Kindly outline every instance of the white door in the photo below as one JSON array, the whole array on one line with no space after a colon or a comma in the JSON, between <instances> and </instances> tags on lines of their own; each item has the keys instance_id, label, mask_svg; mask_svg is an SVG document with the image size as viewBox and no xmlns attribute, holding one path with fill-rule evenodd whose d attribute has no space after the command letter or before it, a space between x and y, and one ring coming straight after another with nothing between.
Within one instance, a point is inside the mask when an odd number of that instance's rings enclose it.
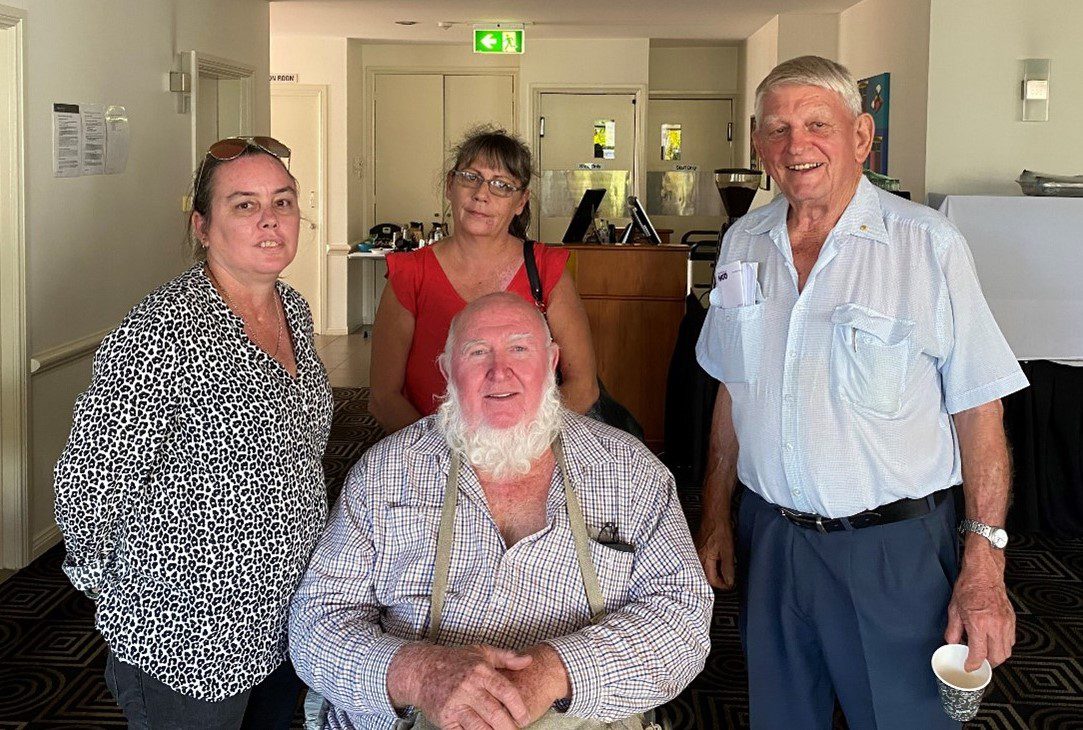
<instances>
[{"instance_id":1,"label":"white door","mask_svg":"<svg viewBox=\"0 0 1083 730\"><path fill-rule=\"evenodd\" d=\"M647 211L656 227L673 229L672 242L676 243L686 231L697 230L718 231L723 219L721 200L713 181L713 170L733 166L734 144L730 137L732 133L732 101L728 99L653 99L649 102L646 145L646 193Z\"/></svg>"},{"instance_id":2,"label":"white door","mask_svg":"<svg viewBox=\"0 0 1083 730\"><path fill-rule=\"evenodd\" d=\"M429 222L441 219L443 188L441 176L444 153L443 76L438 74L378 74L375 78L375 131L374 222L403 225L411 221Z\"/></svg>"},{"instance_id":3,"label":"white door","mask_svg":"<svg viewBox=\"0 0 1083 730\"><path fill-rule=\"evenodd\" d=\"M541 173L538 190L541 205L538 213L540 224L539 241L561 242L575 208L586 190L604 187L607 191L598 212L598 217L619 223L628 221L627 198L634 190L636 135L635 95L626 93L542 93L540 105L538 163Z\"/></svg>"},{"instance_id":4,"label":"white door","mask_svg":"<svg viewBox=\"0 0 1083 730\"><path fill-rule=\"evenodd\" d=\"M325 86L280 85L271 84L271 135L291 148L290 171L297 180L299 206L302 217L297 255L292 263L283 271L282 278L305 297L312 311L315 332L323 333L326 246L325 227L325 149L324 112Z\"/></svg>"},{"instance_id":5,"label":"white door","mask_svg":"<svg viewBox=\"0 0 1083 730\"><path fill-rule=\"evenodd\" d=\"M485 125L503 129L514 134L516 127L514 95L514 80L512 76L485 75L446 75L444 79L444 159L451 163L450 153L463 139L467 133L480 126ZM443 202L443 222L451 223L450 205L445 198Z\"/></svg>"}]
</instances>

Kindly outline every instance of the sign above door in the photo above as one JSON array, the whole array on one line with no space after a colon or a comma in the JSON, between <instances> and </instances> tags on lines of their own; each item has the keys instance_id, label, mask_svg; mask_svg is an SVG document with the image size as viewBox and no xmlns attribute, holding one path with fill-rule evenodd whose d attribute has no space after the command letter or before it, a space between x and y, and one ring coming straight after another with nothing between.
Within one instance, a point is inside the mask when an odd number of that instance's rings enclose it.
<instances>
[{"instance_id":1,"label":"sign above door","mask_svg":"<svg viewBox=\"0 0 1083 730\"><path fill-rule=\"evenodd\" d=\"M474 53L487 54L520 54L524 53L525 35L525 29L511 29L503 27L487 28L474 27L473 34Z\"/></svg>"}]
</instances>

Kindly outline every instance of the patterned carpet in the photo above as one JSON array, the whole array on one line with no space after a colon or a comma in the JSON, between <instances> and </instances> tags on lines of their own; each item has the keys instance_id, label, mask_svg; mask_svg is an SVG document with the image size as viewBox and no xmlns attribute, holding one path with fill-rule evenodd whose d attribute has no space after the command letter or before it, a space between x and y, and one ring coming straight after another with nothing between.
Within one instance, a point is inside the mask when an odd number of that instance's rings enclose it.
<instances>
[{"instance_id":1,"label":"patterned carpet","mask_svg":"<svg viewBox=\"0 0 1083 730\"><path fill-rule=\"evenodd\" d=\"M124 722L102 680L106 649L93 628L93 604L72 589L59 569L63 551L57 547L0 585L0 730L40 728L94 729L124 727ZM1025 535L1014 539L1009 548L1008 584L1018 613L1018 640L1012 660L994 673L994 684L977 719L968 728L1006 729L1083 730L1083 541ZM718 595L712 632L713 649L705 670L682 695L662 710L678 729L748 728L745 668L736 629L736 598L731 593ZM381 433L368 411L366 389L336 389L334 420L325 462L329 493L336 498L349 467ZM698 506L692 498L685 506L694 521Z\"/></svg>"}]
</instances>

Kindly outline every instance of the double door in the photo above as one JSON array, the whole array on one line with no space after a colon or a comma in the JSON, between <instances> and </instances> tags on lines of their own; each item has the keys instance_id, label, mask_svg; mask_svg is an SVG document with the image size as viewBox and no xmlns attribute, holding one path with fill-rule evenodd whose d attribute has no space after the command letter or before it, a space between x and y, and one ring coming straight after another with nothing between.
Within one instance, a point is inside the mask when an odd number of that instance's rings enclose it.
<instances>
[{"instance_id":1,"label":"double door","mask_svg":"<svg viewBox=\"0 0 1083 730\"><path fill-rule=\"evenodd\" d=\"M515 131L515 80L513 75L415 74L384 73L375 75L374 123L375 161L374 193L370 224L422 221L428 229L432 222L450 223L450 214L444 194L444 171L452 148L460 142L467 131L479 125L488 124Z\"/></svg>"}]
</instances>

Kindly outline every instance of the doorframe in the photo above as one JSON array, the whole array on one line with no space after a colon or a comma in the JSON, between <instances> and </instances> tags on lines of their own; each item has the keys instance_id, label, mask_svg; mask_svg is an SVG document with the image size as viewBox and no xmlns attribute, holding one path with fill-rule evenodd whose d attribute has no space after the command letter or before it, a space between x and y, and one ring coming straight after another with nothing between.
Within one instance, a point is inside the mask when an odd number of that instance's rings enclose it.
<instances>
[{"instance_id":1,"label":"doorframe","mask_svg":"<svg viewBox=\"0 0 1083 730\"><path fill-rule=\"evenodd\" d=\"M27 11L0 5L0 30L13 33L12 55L0 61L0 65L10 64L14 71L6 83L0 83L0 92L7 96L5 119L0 124L0 148L8 150L7 158L0 167L0 240L11 243L0 248L0 357L0 440L4 445L0 455L0 519L2 523L2 539L0 543L0 567L18 569L26 564L30 555L29 534L29 480L30 458L29 429L29 368L26 317L26 218L25 145L27 78L25 68Z\"/></svg>"},{"instance_id":2,"label":"doorframe","mask_svg":"<svg viewBox=\"0 0 1083 730\"><path fill-rule=\"evenodd\" d=\"M365 88L363 97L365 125L363 137L363 149L367 163L362 168L370 172L362 175L363 186L363 209L362 225L365 232L381 221L375 221L375 189L373 184L376 166L376 145L375 134L376 112L376 76L381 75L427 75L452 76L462 75L481 76L507 76L512 78L513 134L519 134L518 100L520 85L520 71L518 67L423 66L372 66L365 69Z\"/></svg>"},{"instance_id":3,"label":"doorframe","mask_svg":"<svg viewBox=\"0 0 1083 730\"><path fill-rule=\"evenodd\" d=\"M551 93L612 95L633 95L636 109L634 114L635 124L633 142L632 189L637 198L643 198L645 183L640 172L644 170L646 162L643 131L646 127L647 121L648 85L642 84L596 85L552 84L538 83L530 85L530 118L531 132L530 143L535 165L540 165L540 133L538 121L540 116L542 94ZM537 237L540 232L540 214L532 222L533 235Z\"/></svg>"},{"instance_id":4,"label":"doorframe","mask_svg":"<svg viewBox=\"0 0 1083 730\"><path fill-rule=\"evenodd\" d=\"M318 334L323 334L326 329L326 318L328 309L327 296L327 259L330 252L327 229L328 214L327 210L328 198L328 102L329 90L328 85L281 83L270 83L270 97L304 97L317 99L319 111L318 134L318 154L317 193L319 212L315 225L317 229L317 249L318 253L317 272L317 318L319 323Z\"/></svg>"},{"instance_id":5,"label":"doorframe","mask_svg":"<svg viewBox=\"0 0 1083 730\"><path fill-rule=\"evenodd\" d=\"M200 75L221 79L241 81L240 116L239 126L241 135L252 134L254 82L255 68L249 64L192 50L180 52L178 56L180 69L189 75L190 80L189 105L187 110L190 115L190 131L191 165L193 176L206 151L198 148L198 107L201 102L198 92Z\"/></svg>"}]
</instances>

